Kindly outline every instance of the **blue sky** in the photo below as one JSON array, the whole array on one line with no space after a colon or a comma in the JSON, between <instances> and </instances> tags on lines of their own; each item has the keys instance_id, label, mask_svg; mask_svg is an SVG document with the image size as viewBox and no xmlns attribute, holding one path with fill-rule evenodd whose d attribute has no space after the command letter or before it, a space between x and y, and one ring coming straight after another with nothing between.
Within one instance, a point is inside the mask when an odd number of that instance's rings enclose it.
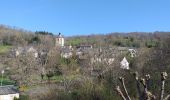
<instances>
[{"instance_id":1,"label":"blue sky","mask_svg":"<svg viewBox=\"0 0 170 100\"><path fill-rule=\"evenodd\" d=\"M163 31L170 31L170 0L0 0L0 24L6 24L4 25L14 26L28 30L33 31L48 31L56 34L59 32L63 33L65 36L78 35L95 34L100 33L123 32L132 32L136 31L140 32L140 31L144 32Z\"/></svg>"}]
</instances>

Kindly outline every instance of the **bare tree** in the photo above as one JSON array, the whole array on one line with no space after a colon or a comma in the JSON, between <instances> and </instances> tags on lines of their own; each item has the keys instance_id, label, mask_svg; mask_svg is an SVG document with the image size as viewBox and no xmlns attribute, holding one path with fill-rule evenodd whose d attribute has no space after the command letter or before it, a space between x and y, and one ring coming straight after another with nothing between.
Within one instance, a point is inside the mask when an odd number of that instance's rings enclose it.
<instances>
[{"instance_id":1,"label":"bare tree","mask_svg":"<svg viewBox=\"0 0 170 100\"><path fill-rule=\"evenodd\" d=\"M135 73L133 73L137 86L139 96L139 100L156 100L156 96L151 93L148 89L148 84L149 86L148 81L150 80L150 76L149 74L145 75L145 78L141 78L140 81L137 73L136 71ZM162 72L161 75L161 84L160 88L161 86L160 95L160 100L168 100L170 96L168 94L164 99L164 92L165 80L166 80L168 75L167 74L166 72ZM122 98L123 100L129 100L130 98L125 86L124 81L124 79L123 78L119 78L122 86L123 86L123 89L125 92L126 97L125 97L123 93L122 93L120 88L116 88L116 90ZM141 91L140 84L143 86L143 91ZM127 97L127 99L125 98Z\"/></svg>"},{"instance_id":2,"label":"bare tree","mask_svg":"<svg viewBox=\"0 0 170 100\"><path fill-rule=\"evenodd\" d=\"M9 60L8 63L10 67L9 72L10 70L11 79L16 80L19 85L20 86L24 85L28 85L35 84L38 80L39 82L39 78L37 77L40 77L40 70L39 70L41 66L39 64L35 57L28 53L28 54L25 55L21 55L17 57L14 59Z\"/></svg>"}]
</instances>

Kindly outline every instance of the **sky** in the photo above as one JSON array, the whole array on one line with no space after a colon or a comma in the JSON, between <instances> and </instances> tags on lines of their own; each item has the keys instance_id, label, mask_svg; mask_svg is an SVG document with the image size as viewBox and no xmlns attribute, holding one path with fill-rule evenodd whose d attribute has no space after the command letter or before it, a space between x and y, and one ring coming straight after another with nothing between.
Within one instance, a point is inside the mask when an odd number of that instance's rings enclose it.
<instances>
[{"instance_id":1,"label":"sky","mask_svg":"<svg viewBox=\"0 0 170 100\"><path fill-rule=\"evenodd\" d=\"M61 33L66 36L78 35L99 34L104 34L114 32L143 32L166 31L170 31L170 0L0 0L0 24L22 28L26 30L33 31L46 31L51 32L55 34Z\"/></svg>"}]
</instances>

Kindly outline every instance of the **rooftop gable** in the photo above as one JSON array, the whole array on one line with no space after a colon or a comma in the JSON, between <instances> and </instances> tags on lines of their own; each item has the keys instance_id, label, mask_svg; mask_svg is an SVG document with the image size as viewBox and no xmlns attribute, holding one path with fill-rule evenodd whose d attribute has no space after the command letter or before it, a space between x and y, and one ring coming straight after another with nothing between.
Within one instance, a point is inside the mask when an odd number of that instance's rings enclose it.
<instances>
[{"instance_id":1,"label":"rooftop gable","mask_svg":"<svg viewBox=\"0 0 170 100\"><path fill-rule=\"evenodd\" d=\"M12 85L9 85L5 86L0 86L0 95L4 95L13 94L19 93L19 91Z\"/></svg>"}]
</instances>

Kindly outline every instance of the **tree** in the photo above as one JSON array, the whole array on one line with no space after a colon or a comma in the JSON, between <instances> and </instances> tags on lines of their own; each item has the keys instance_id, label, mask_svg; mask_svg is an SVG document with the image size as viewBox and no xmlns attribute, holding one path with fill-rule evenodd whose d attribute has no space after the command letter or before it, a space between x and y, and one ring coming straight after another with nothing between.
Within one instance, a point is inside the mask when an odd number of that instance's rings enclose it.
<instances>
[{"instance_id":1,"label":"tree","mask_svg":"<svg viewBox=\"0 0 170 100\"><path fill-rule=\"evenodd\" d=\"M45 35L49 35L53 36L53 33L48 32L44 31L36 31L35 34L39 35L37 34Z\"/></svg>"},{"instance_id":2,"label":"tree","mask_svg":"<svg viewBox=\"0 0 170 100\"><path fill-rule=\"evenodd\" d=\"M140 79L137 72L135 72L134 74L133 72L134 79L135 79L138 92L138 96L139 100L157 100L156 97L156 96L151 93L148 87L149 87L150 83L150 76L149 74L145 75L145 78L142 78ZM131 100L130 95L128 93L127 89L125 85L125 82L123 77L120 77L119 79L121 84L123 88L124 94L120 88L120 86L118 86L117 85L116 90L120 96L121 96L123 100ZM157 97L158 98L161 100L169 100L169 96L170 97L168 94L164 99L165 80L166 80L168 75L167 74L166 72L162 72L161 75L161 83L160 88L161 86L160 95L161 96ZM140 83L143 87L142 89L140 85Z\"/></svg>"},{"instance_id":3,"label":"tree","mask_svg":"<svg viewBox=\"0 0 170 100\"><path fill-rule=\"evenodd\" d=\"M52 48L52 50L51 48L47 54L47 57L44 64L43 65L44 69L45 67L46 75L48 78L49 79L55 75L61 75L62 73L60 66L60 60L61 62L60 57L60 53L55 49L57 48Z\"/></svg>"},{"instance_id":4,"label":"tree","mask_svg":"<svg viewBox=\"0 0 170 100\"><path fill-rule=\"evenodd\" d=\"M19 86L27 86L38 83L40 80L40 71L41 67L36 58L32 55L28 53L29 54L24 55L20 55L14 59L9 60L8 63L10 65L7 65L11 67L9 69L10 73L10 77L11 79L16 81Z\"/></svg>"}]
</instances>

